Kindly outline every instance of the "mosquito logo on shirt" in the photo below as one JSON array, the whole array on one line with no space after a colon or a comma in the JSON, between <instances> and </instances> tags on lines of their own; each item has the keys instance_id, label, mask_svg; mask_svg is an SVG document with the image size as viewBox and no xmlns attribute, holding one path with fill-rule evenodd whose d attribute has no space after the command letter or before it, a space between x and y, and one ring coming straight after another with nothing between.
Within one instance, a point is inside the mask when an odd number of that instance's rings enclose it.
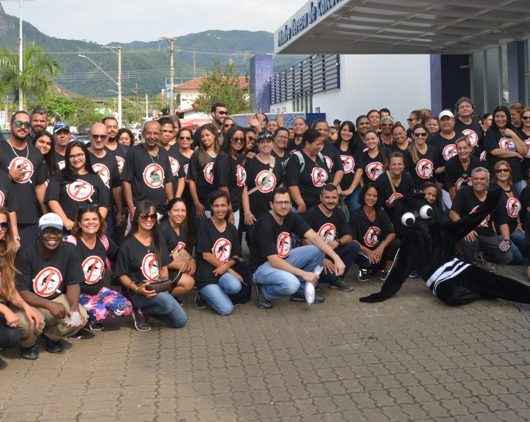
<instances>
[{"instance_id":1,"label":"mosquito logo on shirt","mask_svg":"<svg viewBox=\"0 0 530 422\"><path fill-rule=\"evenodd\" d=\"M0 207L4 207L5 203L5 195L3 191L0 191Z\"/></svg>"},{"instance_id":2,"label":"mosquito logo on shirt","mask_svg":"<svg viewBox=\"0 0 530 422\"><path fill-rule=\"evenodd\" d=\"M159 268L158 259L155 253L151 253L146 254L143 259L141 265L141 271L146 280L153 281L159 279Z\"/></svg>"},{"instance_id":3,"label":"mosquito logo on shirt","mask_svg":"<svg viewBox=\"0 0 530 422\"><path fill-rule=\"evenodd\" d=\"M335 241L337 236L337 231L335 225L331 223L326 223L322 225L318 231L319 236L327 243L329 243Z\"/></svg>"},{"instance_id":4,"label":"mosquito logo on shirt","mask_svg":"<svg viewBox=\"0 0 530 422\"><path fill-rule=\"evenodd\" d=\"M144 168L143 174L143 178L144 182L149 188L154 189L158 189L163 187L165 175L164 170L160 164L156 163L151 163Z\"/></svg>"},{"instance_id":5,"label":"mosquito logo on shirt","mask_svg":"<svg viewBox=\"0 0 530 422\"><path fill-rule=\"evenodd\" d=\"M178 160L173 157L170 156L169 158L172 174L175 178L178 174L180 169L180 164Z\"/></svg>"},{"instance_id":6,"label":"mosquito logo on shirt","mask_svg":"<svg viewBox=\"0 0 530 422\"><path fill-rule=\"evenodd\" d=\"M477 146L478 144L478 136L476 132L474 130L470 129L466 129L462 131L462 133L465 137L466 136L470 144L473 148Z\"/></svg>"},{"instance_id":7,"label":"mosquito logo on shirt","mask_svg":"<svg viewBox=\"0 0 530 422\"><path fill-rule=\"evenodd\" d=\"M355 165L355 161L353 157L348 155L342 155L340 156L343 167L343 169L345 174L349 174L354 172Z\"/></svg>"},{"instance_id":8,"label":"mosquito logo on shirt","mask_svg":"<svg viewBox=\"0 0 530 422\"><path fill-rule=\"evenodd\" d=\"M214 180L214 162L209 162L204 166L203 171L204 180L209 184L213 184Z\"/></svg>"},{"instance_id":9,"label":"mosquito logo on shirt","mask_svg":"<svg viewBox=\"0 0 530 422\"><path fill-rule=\"evenodd\" d=\"M95 173L97 173L107 188L110 188L110 179L111 177L109 168L104 164L102 163L95 163L91 166Z\"/></svg>"},{"instance_id":10,"label":"mosquito logo on shirt","mask_svg":"<svg viewBox=\"0 0 530 422\"><path fill-rule=\"evenodd\" d=\"M508 151L516 151L516 147L514 141L510 138L504 137L499 140L498 145L500 149Z\"/></svg>"},{"instance_id":11,"label":"mosquito logo on shirt","mask_svg":"<svg viewBox=\"0 0 530 422\"><path fill-rule=\"evenodd\" d=\"M457 148L455 144L451 143L444 146L442 150L442 155L445 161L449 160L456 155L457 155Z\"/></svg>"},{"instance_id":12,"label":"mosquito logo on shirt","mask_svg":"<svg viewBox=\"0 0 530 422\"><path fill-rule=\"evenodd\" d=\"M323 168L319 167L315 167L312 169L311 176L313 186L318 187L323 187L326 183L328 179L328 173Z\"/></svg>"},{"instance_id":13,"label":"mosquito logo on shirt","mask_svg":"<svg viewBox=\"0 0 530 422\"><path fill-rule=\"evenodd\" d=\"M54 267L45 267L44 269L40 270L33 280L33 290L37 295L45 298L50 297L55 295L59 289L63 281L63 277L61 271Z\"/></svg>"},{"instance_id":14,"label":"mosquito logo on shirt","mask_svg":"<svg viewBox=\"0 0 530 422\"><path fill-rule=\"evenodd\" d=\"M80 202L91 201L91 198L94 193L94 187L89 183L80 179L78 179L73 182L66 185L66 191L68 195L73 201Z\"/></svg>"},{"instance_id":15,"label":"mosquito logo on shirt","mask_svg":"<svg viewBox=\"0 0 530 422\"><path fill-rule=\"evenodd\" d=\"M380 241L379 237L381 233L382 232L380 228L376 226L370 226L365 233L363 237L364 242L367 247L372 248L377 246L378 245Z\"/></svg>"},{"instance_id":16,"label":"mosquito logo on shirt","mask_svg":"<svg viewBox=\"0 0 530 422\"><path fill-rule=\"evenodd\" d=\"M22 172L22 178L19 180L15 180L16 183L24 184L30 182L32 176L34 172L34 167L31 161L24 157L15 157L10 163L8 167L9 169L14 168Z\"/></svg>"},{"instance_id":17,"label":"mosquito logo on shirt","mask_svg":"<svg viewBox=\"0 0 530 422\"><path fill-rule=\"evenodd\" d=\"M175 247L173 249L171 253L173 255L177 255L186 248L186 243L182 241L179 241Z\"/></svg>"},{"instance_id":18,"label":"mosquito logo on shirt","mask_svg":"<svg viewBox=\"0 0 530 422\"><path fill-rule=\"evenodd\" d=\"M384 171L384 164L380 162L376 161L374 162L368 163L365 167L365 172L367 176L370 180L375 181Z\"/></svg>"},{"instance_id":19,"label":"mosquito logo on shirt","mask_svg":"<svg viewBox=\"0 0 530 422\"><path fill-rule=\"evenodd\" d=\"M255 180L255 185L259 192L266 194L271 192L275 189L277 181L276 176L272 171L268 170L262 170L256 175Z\"/></svg>"},{"instance_id":20,"label":"mosquito logo on shirt","mask_svg":"<svg viewBox=\"0 0 530 422\"><path fill-rule=\"evenodd\" d=\"M391 207L394 203L396 201L403 198L403 194L399 192L393 192L390 196L386 201L387 206Z\"/></svg>"},{"instance_id":21,"label":"mosquito logo on shirt","mask_svg":"<svg viewBox=\"0 0 530 422\"><path fill-rule=\"evenodd\" d=\"M292 241L291 236L289 232L282 232L278 235L277 240L277 253L280 258L286 258L289 254L291 249L292 243Z\"/></svg>"},{"instance_id":22,"label":"mosquito logo on shirt","mask_svg":"<svg viewBox=\"0 0 530 422\"><path fill-rule=\"evenodd\" d=\"M222 238L217 239L212 248L212 252L215 257L220 261L224 263L230 259L232 244L230 240Z\"/></svg>"},{"instance_id":23,"label":"mosquito logo on shirt","mask_svg":"<svg viewBox=\"0 0 530 422\"><path fill-rule=\"evenodd\" d=\"M188 163L184 165L184 172L186 176L188 175L189 167L189 163Z\"/></svg>"},{"instance_id":24,"label":"mosquito logo on shirt","mask_svg":"<svg viewBox=\"0 0 530 422\"><path fill-rule=\"evenodd\" d=\"M125 164L125 160L123 157L116 155L116 160L119 173L122 174Z\"/></svg>"},{"instance_id":25,"label":"mosquito logo on shirt","mask_svg":"<svg viewBox=\"0 0 530 422\"><path fill-rule=\"evenodd\" d=\"M482 221L479 225L479 227L481 227L488 228L489 226L490 221L491 217L492 216L488 215ZM476 205L469 213L469 214L473 214L477 212L478 212L480 205Z\"/></svg>"},{"instance_id":26,"label":"mosquito logo on shirt","mask_svg":"<svg viewBox=\"0 0 530 422\"><path fill-rule=\"evenodd\" d=\"M236 170L236 180L237 186L241 188L245 186L247 175L245 168L241 165L237 163Z\"/></svg>"},{"instance_id":27,"label":"mosquito logo on shirt","mask_svg":"<svg viewBox=\"0 0 530 422\"><path fill-rule=\"evenodd\" d=\"M89 256L82 262L82 266L85 277L85 284L92 285L98 283L102 279L105 268L105 264L102 258L98 256Z\"/></svg>"},{"instance_id":28,"label":"mosquito logo on shirt","mask_svg":"<svg viewBox=\"0 0 530 422\"><path fill-rule=\"evenodd\" d=\"M522 206L519 200L515 197L511 197L507 199L506 205L506 209L508 217L515 219L517 218L522 208Z\"/></svg>"},{"instance_id":29,"label":"mosquito logo on shirt","mask_svg":"<svg viewBox=\"0 0 530 422\"><path fill-rule=\"evenodd\" d=\"M431 160L423 158L423 159L418 160L417 164L416 165L416 172L418 176L422 179L427 180L433 177L434 167L433 163Z\"/></svg>"}]
</instances>

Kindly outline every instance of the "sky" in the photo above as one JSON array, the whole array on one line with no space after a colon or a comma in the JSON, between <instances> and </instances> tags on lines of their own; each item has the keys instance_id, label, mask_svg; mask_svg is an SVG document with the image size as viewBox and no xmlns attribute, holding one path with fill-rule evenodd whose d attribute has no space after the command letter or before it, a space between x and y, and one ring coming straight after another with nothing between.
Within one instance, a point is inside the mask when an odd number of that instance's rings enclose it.
<instances>
[{"instance_id":1,"label":"sky","mask_svg":"<svg viewBox=\"0 0 530 422\"><path fill-rule=\"evenodd\" d=\"M31 23L47 35L63 38L93 41L99 43L141 41L152 41L164 36L177 36L214 29L225 30L241 29L248 30L263 30L273 32L277 29L307 1L304 0L136 0L25 0L24 19ZM8 14L18 16L18 0L0 1Z\"/></svg>"}]
</instances>

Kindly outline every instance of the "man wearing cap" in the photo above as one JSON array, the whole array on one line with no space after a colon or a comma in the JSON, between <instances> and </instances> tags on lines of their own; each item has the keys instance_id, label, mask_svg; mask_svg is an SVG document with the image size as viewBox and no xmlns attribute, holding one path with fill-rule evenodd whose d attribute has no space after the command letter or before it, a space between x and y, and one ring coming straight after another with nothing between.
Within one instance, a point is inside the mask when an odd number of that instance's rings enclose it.
<instances>
[{"instance_id":1,"label":"man wearing cap","mask_svg":"<svg viewBox=\"0 0 530 422\"><path fill-rule=\"evenodd\" d=\"M80 283L84 278L80 259L74 245L63 242L63 224L61 219L57 214L49 213L41 217L38 224L39 232L38 241L30 247L18 252L15 264L17 270L16 279L17 287L25 301L39 310L45 319L45 327L43 332L46 348L51 353L60 353L64 347L62 340L80 331L89 320L85 309L79 305L80 289ZM38 357L37 337L25 342L30 345L21 353Z\"/></svg>"},{"instance_id":2,"label":"man wearing cap","mask_svg":"<svg viewBox=\"0 0 530 422\"><path fill-rule=\"evenodd\" d=\"M17 217L18 237L16 234L14 239L24 247L31 245L35 240L37 233L37 221L40 216L46 188L45 183L47 179L47 167L43 156L33 145L28 142L30 131L30 115L24 111L16 111L11 118L11 135L9 140L0 143L0 169L8 173L12 183L12 195L16 197L18 205Z\"/></svg>"},{"instance_id":3,"label":"man wearing cap","mask_svg":"<svg viewBox=\"0 0 530 422\"><path fill-rule=\"evenodd\" d=\"M70 126L63 122L57 122L53 128L54 147L55 155L54 153L55 163L60 171L65 168L65 156L66 148L71 139Z\"/></svg>"}]
</instances>

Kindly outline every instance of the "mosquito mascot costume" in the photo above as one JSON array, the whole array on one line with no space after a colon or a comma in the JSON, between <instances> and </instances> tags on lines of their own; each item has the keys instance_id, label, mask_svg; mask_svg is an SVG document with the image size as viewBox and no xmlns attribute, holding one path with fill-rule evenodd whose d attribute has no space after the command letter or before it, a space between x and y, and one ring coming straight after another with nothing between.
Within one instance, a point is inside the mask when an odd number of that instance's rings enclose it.
<instances>
[{"instance_id":1,"label":"mosquito mascot costume","mask_svg":"<svg viewBox=\"0 0 530 422\"><path fill-rule=\"evenodd\" d=\"M465 216L457 222L441 223L439 218L423 198L415 198L400 204L401 217L399 227L396 228L401 241L401 247L397 254L393 265L382 287L380 292L361 298L362 302L372 303L383 301L395 295L412 271L416 271L432 291L435 296L448 305L463 305L478 299L492 299L497 298L524 303L530 303L530 287L517 281L488 271L461 260L455 256L455 244L483 221L496 207L500 200L501 190L489 191L487 198L475 213Z\"/></svg>"}]
</instances>

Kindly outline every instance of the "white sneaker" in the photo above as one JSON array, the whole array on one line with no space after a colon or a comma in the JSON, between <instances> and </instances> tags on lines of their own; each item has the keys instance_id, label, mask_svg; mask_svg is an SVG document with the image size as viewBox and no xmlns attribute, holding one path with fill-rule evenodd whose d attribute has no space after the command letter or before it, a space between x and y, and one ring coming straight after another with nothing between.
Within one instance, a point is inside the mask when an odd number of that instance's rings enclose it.
<instances>
[{"instance_id":1,"label":"white sneaker","mask_svg":"<svg viewBox=\"0 0 530 422\"><path fill-rule=\"evenodd\" d=\"M314 303L316 294L314 285L308 282L306 282L304 291L306 302L308 305L312 305Z\"/></svg>"}]
</instances>

